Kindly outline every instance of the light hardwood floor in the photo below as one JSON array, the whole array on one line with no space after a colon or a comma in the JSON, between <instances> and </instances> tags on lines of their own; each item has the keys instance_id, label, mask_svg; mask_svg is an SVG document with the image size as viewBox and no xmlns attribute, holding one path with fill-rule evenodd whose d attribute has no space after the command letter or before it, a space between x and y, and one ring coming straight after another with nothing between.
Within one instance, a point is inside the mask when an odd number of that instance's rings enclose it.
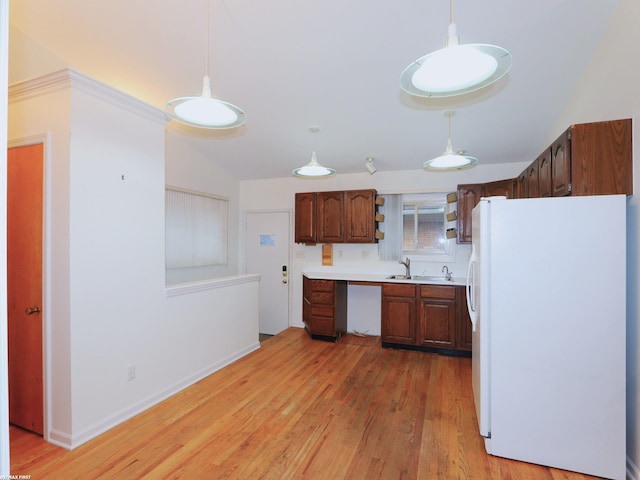
<instances>
[{"instance_id":1,"label":"light hardwood floor","mask_svg":"<svg viewBox=\"0 0 640 480\"><path fill-rule=\"evenodd\" d=\"M380 348L380 337L345 336L338 344L311 340L302 329L291 328L263 342L262 348L71 452L46 443L39 436L11 427L11 462L13 475L31 475L31 479L275 479L350 479L441 479L584 480L592 477L486 455L477 431L471 386L471 359Z\"/></svg>"}]
</instances>

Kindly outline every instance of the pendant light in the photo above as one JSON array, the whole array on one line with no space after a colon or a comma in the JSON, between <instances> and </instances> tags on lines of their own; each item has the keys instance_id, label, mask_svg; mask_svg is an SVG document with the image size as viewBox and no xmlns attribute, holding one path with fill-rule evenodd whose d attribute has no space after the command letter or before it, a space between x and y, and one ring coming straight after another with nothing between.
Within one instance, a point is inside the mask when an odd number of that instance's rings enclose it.
<instances>
[{"instance_id":1,"label":"pendant light","mask_svg":"<svg viewBox=\"0 0 640 480\"><path fill-rule=\"evenodd\" d=\"M453 0L450 0L450 23L448 29L446 47L423 56L415 61L402 72L400 79L401 88L411 95L423 97L446 97L464 94L483 88L497 81L505 75L511 67L512 59L510 52L501 47L487 44L460 44L456 25L453 20Z\"/></svg>"},{"instance_id":2,"label":"pendant light","mask_svg":"<svg viewBox=\"0 0 640 480\"><path fill-rule=\"evenodd\" d=\"M315 148L315 140L314 142L314 149L312 153L311 160L307 165L293 170L292 172L294 176L308 178L324 178L333 176L336 173L334 169L328 168L321 165L317 162ZM317 127L310 127L309 129L315 137L320 128Z\"/></svg>"},{"instance_id":3,"label":"pendant light","mask_svg":"<svg viewBox=\"0 0 640 480\"><path fill-rule=\"evenodd\" d=\"M423 169L437 171L458 170L473 167L477 162L477 158L463 155L464 151L454 151L452 147L451 134L451 118L455 113L452 111L445 111L444 114L448 119L448 128L449 132L447 146L445 152L440 156L430 160L425 161L423 165Z\"/></svg>"},{"instance_id":4,"label":"pendant light","mask_svg":"<svg viewBox=\"0 0 640 480\"><path fill-rule=\"evenodd\" d=\"M212 96L209 73L210 16L210 0L207 0L205 74L203 80L201 95L175 98L166 103L166 113L173 119L179 122L193 127L209 129L224 129L238 127L246 122L246 114L242 109L230 103L222 101Z\"/></svg>"}]
</instances>

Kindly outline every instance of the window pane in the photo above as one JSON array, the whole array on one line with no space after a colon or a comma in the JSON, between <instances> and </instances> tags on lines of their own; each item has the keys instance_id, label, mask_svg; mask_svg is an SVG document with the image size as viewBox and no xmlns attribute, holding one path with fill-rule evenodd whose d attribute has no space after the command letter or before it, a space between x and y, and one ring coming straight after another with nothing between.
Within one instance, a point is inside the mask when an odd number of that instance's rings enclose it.
<instances>
[{"instance_id":1,"label":"window pane","mask_svg":"<svg viewBox=\"0 0 640 480\"><path fill-rule=\"evenodd\" d=\"M419 206L418 211L417 240L416 250L444 251L445 226L444 223L444 207Z\"/></svg>"},{"instance_id":2,"label":"window pane","mask_svg":"<svg viewBox=\"0 0 640 480\"><path fill-rule=\"evenodd\" d=\"M416 238L415 215L415 207L405 205L403 211L403 250L406 251L407 250L412 251L416 249Z\"/></svg>"}]
</instances>

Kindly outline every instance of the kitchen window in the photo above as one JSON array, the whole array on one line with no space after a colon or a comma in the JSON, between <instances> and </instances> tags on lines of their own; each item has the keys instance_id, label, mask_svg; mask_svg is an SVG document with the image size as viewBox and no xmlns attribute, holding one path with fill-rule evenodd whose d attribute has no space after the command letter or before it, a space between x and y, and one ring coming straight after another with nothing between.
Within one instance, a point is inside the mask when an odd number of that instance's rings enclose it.
<instances>
[{"instance_id":1,"label":"kitchen window","mask_svg":"<svg viewBox=\"0 0 640 480\"><path fill-rule=\"evenodd\" d=\"M416 257L420 261L455 261L455 238L449 239L446 235L446 230L456 226L447 220L446 215L452 211L451 205L447 202L446 193L422 193L413 194L384 195L386 201L384 209L385 217L385 239L380 241L380 256L382 260L397 260L404 256Z\"/></svg>"},{"instance_id":2,"label":"kitchen window","mask_svg":"<svg viewBox=\"0 0 640 480\"><path fill-rule=\"evenodd\" d=\"M223 265L227 263L227 232L228 198L167 186L165 190L165 239L166 243L165 254L166 268L170 269L216 265Z\"/></svg>"}]
</instances>

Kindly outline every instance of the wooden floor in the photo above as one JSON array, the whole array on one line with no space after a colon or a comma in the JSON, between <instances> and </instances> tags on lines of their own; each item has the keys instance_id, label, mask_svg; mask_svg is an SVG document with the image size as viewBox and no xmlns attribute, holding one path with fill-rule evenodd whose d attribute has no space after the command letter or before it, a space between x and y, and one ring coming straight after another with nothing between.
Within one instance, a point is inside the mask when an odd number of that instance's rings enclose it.
<instances>
[{"instance_id":1,"label":"wooden floor","mask_svg":"<svg viewBox=\"0 0 640 480\"><path fill-rule=\"evenodd\" d=\"M291 328L263 342L262 348L71 452L46 443L41 438L16 428L11 428L11 462L13 475L31 475L31 479L252 479L350 479L490 479L534 480L548 479L581 480L593 477L487 456L477 431L471 386L471 359L380 348L378 337L345 336L338 344L310 340L302 329Z\"/></svg>"}]
</instances>

